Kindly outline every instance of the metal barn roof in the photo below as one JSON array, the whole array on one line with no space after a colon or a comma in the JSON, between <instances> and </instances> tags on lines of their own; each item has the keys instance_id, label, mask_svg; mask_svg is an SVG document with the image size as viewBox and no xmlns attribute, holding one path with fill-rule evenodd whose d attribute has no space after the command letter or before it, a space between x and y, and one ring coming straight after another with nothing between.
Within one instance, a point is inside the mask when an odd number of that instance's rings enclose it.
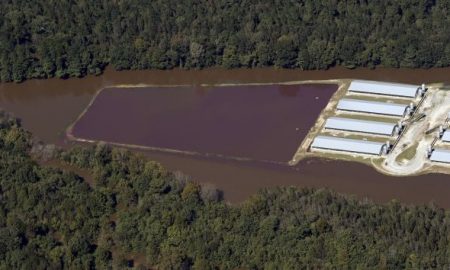
<instances>
[{"instance_id":1,"label":"metal barn roof","mask_svg":"<svg viewBox=\"0 0 450 270\"><path fill-rule=\"evenodd\" d=\"M397 116L403 116L408 105L391 103L379 102L361 100L353 99L341 99L338 104L337 107L338 110L342 110L359 112L379 114Z\"/></svg>"},{"instance_id":2,"label":"metal barn roof","mask_svg":"<svg viewBox=\"0 0 450 270\"><path fill-rule=\"evenodd\" d=\"M439 149L435 149L432 153L430 157L430 160L433 161L446 163L450 163L450 151L448 150Z\"/></svg>"},{"instance_id":3,"label":"metal barn roof","mask_svg":"<svg viewBox=\"0 0 450 270\"><path fill-rule=\"evenodd\" d=\"M325 128L330 129L342 130L359 132L375 134L386 135L392 135L397 124L393 123L382 122L361 120L346 118L334 117L330 117L325 124Z\"/></svg>"},{"instance_id":4,"label":"metal barn roof","mask_svg":"<svg viewBox=\"0 0 450 270\"><path fill-rule=\"evenodd\" d=\"M450 130L447 130L443 133L442 140L446 142L450 142Z\"/></svg>"},{"instance_id":5,"label":"metal barn roof","mask_svg":"<svg viewBox=\"0 0 450 270\"><path fill-rule=\"evenodd\" d=\"M375 142L360 140L340 138L325 136L317 136L311 145L311 148L321 149L325 149L339 151L343 151L361 153L365 154L380 155L382 151L382 149L385 144L383 143Z\"/></svg>"},{"instance_id":6,"label":"metal barn roof","mask_svg":"<svg viewBox=\"0 0 450 270\"><path fill-rule=\"evenodd\" d=\"M395 83L383 82L371 81L359 80L355 80L351 82L348 90L351 92L355 92L371 94L387 95L391 96L408 97L413 98L417 96L418 90L420 86L415 85Z\"/></svg>"}]
</instances>

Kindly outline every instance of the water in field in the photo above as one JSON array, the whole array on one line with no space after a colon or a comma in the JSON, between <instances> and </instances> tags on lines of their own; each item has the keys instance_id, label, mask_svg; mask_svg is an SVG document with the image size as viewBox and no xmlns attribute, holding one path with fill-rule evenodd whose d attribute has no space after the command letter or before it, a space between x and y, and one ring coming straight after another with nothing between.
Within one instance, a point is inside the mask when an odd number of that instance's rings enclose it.
<instances>
[{"instance_id":1,"label":"water in field","mask_svg":"<svg viewBox=\"0 0 450 270\"><path fill-rule=\"evenodd\" d=\"M307 85L278 85L198 87L108 88L101 91L87 111L74 126L73 135L85 139L111 142L163 149L169 149L206 156L219 156L227 158L247 159L260 161L287 162L291 159L304 138L333 93L337 90L337 85L325 84L318 85L311 84Z\"/></svg>"},{"instance_id":2,"label":"water in field","mask_svg":"<svg viewBox=\"0 0 450 270\"><path fill-rule=\"evenodd\" d=\"M70 144L65 138L65 130L83 111L100 88L121 84L188 85L200 92L190 93L192 99L205 102L211 97L217 107L220 103L218 99L201 90L200 84L235 83L260 83L345 78L370 79L411 83L450 82L450 68L421 70L399 69L360 69L352 70L337 68L325 71L313 71L258 69L219 70L215 69L196 71L175 70L171 71L132 71L118 72L107 70L103 76L64 80L52 79L43 81L34 80L19 84L0 84L0 106L21 118L24 126L44 141L55 143L65 146ZM196 181L211 183L224 191L225 199L235 202L241 201L253 194L260 188L292 185L314 187L327 187L341 192L384 202L395 199L408 203L426 203L433 201L443 207L450 208L450 197L447 192L450 188L450 177L446 175L429 175L414 177L390 177L382 175L365 165L340 161L330 161L315 159L302 161L298 166L293 167L256 161L238 161L213 157L172 154L146 150L145 154L172 170L180 170L191 175ZM266 159L255 146L250 145L242 149L215 144L216 140L212 140L200 148L194 148L186 142L186 149L223 153L230 155L244 155L258 159ZM301 125L298 133L290 133L292 125L288 124L285 131L270 136L277 136L271 143L280 143L279 153L272 155L272 160L284 160L291 157L290 146L294 140L300 140L305 129ZM296 97L283 96L279 90L266 90L264 94L272 93L278 101L286 99L301 102L301 93ZM324 105L318 102L306 105L318 110ZM253 131L238 138L255 138ZM279 137L284 135L293 137L283 142ZM174 104L181 106L181 100L173 100ZM299 124L306 120L299 115ZM167 144L170 148L181 146ZM258 111L250 105L254 114ZM232 123L230 115L228 124ZM210 136L202 135L202 139ZM310 118L315 119L316 115Z\"/></svg>"}]
</instances>

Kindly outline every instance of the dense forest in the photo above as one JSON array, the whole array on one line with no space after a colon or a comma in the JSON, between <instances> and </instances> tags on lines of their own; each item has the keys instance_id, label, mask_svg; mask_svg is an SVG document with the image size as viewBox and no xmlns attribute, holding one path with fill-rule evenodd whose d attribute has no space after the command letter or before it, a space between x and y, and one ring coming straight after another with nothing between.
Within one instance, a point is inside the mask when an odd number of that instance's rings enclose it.
<instances>
[{"instance_id":1,"label":"dense forest","mask_svg":"<svg viewBox=\"0 0 450 270\"><path fill-rule=\"evenodd\" d=\"M273 66L285 68L322 69L338 65L349 67L441 67L450 65L450 3L445 0L354 1L348 0L252 0L240 1L218 0L154 0L150 1L134 0L109 1L105 0L1 0L0 5L0 81L21 81L28 78L75 77L101 73L105 66L110 65L117 69L142 69L199 68L217 66L228 68Z\"/></svg>"},{"instance_id":2,"label":"dense forest","mask_svg":"<svg viewBox=\"0 0 450 270\"><path fill-rule=\"evenodd\" d=\"M222 201L220 192L210 187L202 186L190 181L180 172L168 172L158 164L130 152L100 144L92 147L77 147L67 150L62 150L35 142L16 119L2 113L0 117L0 269L148 269L301 269L448 269L450 265L450 213L433 205L425 206L406 206L394 201L385 205L378 205L368 201L360 201L325 190L286 188L263 190L240 205L230 205ZM73 171L77 169L90 173L84 177ZM49 165L49 159L59 162L60 166Z\"/></svg>"}]
</instances>

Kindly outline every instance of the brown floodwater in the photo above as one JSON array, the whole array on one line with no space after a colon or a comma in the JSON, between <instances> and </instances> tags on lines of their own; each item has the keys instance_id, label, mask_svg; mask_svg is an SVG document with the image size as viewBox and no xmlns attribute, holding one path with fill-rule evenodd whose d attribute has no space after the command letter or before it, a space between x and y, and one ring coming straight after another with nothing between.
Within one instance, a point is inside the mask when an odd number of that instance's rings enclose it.
<instances>
[{"instance_id":1,"label":"brown floodwater","mask_svg":"<svg viewBox=\"0 0 450 270\"><path fill-rule=\"evenodd\" d=\"M292 158L295 152L333 93L338 89L336 84L301 84L299 85L259 85L204 87L120 88L107 88L101 91L82 118L75 124L72 133L76 137L85 139L174 150L199 154L205 156L218 156L230 158L286 163Z\"/></svg>"},{"instance_id":2,"label":"brown floodwater","mask_svg":"<svg viewBox=\"0 0 450 270\"><path fill-rule=\"evenodd\" d=\"M56 79L44 80L33 80L20 84L0 84L0 106L21 118L24 126L44 141L64 145L68 144L64 136L65 130L86 107L98 89L119 84L135 84L139 83L169 85L186 84L196 86L201 84L230 83L261 83L306 80L348 78L369 79L412 83L433 82L450 82L450 68L421 70L401 69L362 69L350 70L342 68L336 68L326 71L313 71L258 69L249 69L227 70L213 69L198 71L173 70L169 71L132 71L116 72L109 69L100 77L91 76L81 79L60 80ZM241 201L253 194L259 189L264 187L287 186L327 187L343 193L364 197L380 202L397 199L406 203L427 203L433 201L443 207L450 208L450 197L447 192L450 188L450 177L446 175L429 175L399 178L382 175L371 168L362 164L336 161L316 160L307 160L294 167L255 162L242 162L213 158L170 154L158 152L146 152L149 157L160 162L171 170L180 170L190 175L199 182L211 183L224 191L225 199L235 202Z\"/></svg>"}]
</instances>

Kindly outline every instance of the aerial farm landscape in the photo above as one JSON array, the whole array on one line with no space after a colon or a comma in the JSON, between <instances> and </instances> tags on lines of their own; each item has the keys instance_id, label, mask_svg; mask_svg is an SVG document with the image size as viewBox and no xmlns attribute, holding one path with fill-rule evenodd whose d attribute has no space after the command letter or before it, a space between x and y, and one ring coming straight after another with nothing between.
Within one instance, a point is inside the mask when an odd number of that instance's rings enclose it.
<instances>
[{"instance_id":1,"label":"aerial farm landscape","mask_svg":"<svg viewBox=\"0 0 450 270\"><path fill-rule=\"evenodd\" d=\"M184 154L214 156L239 160L257 160L269 162L286 162L293 167L305 157L321 157L331 159L341 159L369 164L382 173L397 176L417 175L432 172L450 173L450 163L448 119L450 112L450 104L447 90L441 88L439 84L416 85L364 80L298 81L268 84L199 85L208 92L217 93L214 102L211 97L205 102L205 106L218 107L210 103L219 102L224 106L221 112L216 109L216 116L206 109L192 113L189 119L181 119L191 114L182 109L179 116L173 115L171 119L164 119L165 109L161 108L151 111L158 104L164 104L171 95L189 94L186 86L155 86L143 85L122 87L118 86L100 89L83 112L67 131L67 136L72 140L86 142L104 142L126 147ZM301 95L301 101L292 103L290 110L282 94L279 107L273 98L264 98L263 92L279 91L288 95L299 91L310 96ZM327 95L320 97L316 94L333 88L333 84L339 86L326 105L313 106L321 112L311 110L312 106L306 106L298 102L326 101ZM303 121L302 125L311 125L310 129L304 127L302 134L293 130L299 120L298 116L305 115L319 115L314 123ZM258 105L245 121L243 111L236 110L228 111L225 100L237 108L243 108L249 101ZM145 134L143 128L147 122L159 127L162 133L158 135L151 129ZM290 160L287 159L298 141L299 135L302 142ZM182 98L186 101L182 106L193 111L199 102L194 100L191 106L186 105L187 98ZM209 114L209 123L199 123L200 115ZM128 103L133 105L133 111L124 112L120 111ZM253 128L247 132L245 126L250 121L254 127L266 125L257 129ZM274 128L279 118L285 119L282 126ZM143 115L158 115L159 119L151 119ZM172 124L177 124L164 130L164 123ZM131 132L141 137L133 139L129 136ZM236 130L235 137L230 136L229 130ZM262 111L261 108L269 108L274 111ZM276 144L270 143L271 139L281 143ZM260 104L270 100L270 105ZM295 135L288 140L287 134ZM233 112L240 116L230 116ZM256 116L261 116L259 124ZM218 137L222 143L217 145ZM208 138L213 140L207 145ZM231 99L232 95L241 95ZM114 110L116 117L111 117ZM230 146L239 147L233 150ZM244 102L240 106L237 101ZM224 149L216 148L224 145ZM121 130L126 132L118 135ZM125 119L135 119L130 122ZM208 126L207 130L200 129Z\"/></svg>"},{"instance_id":2,"label":"aerial farm landscape","mask_svg":"<svg viewBox=\"0 0 450 270\"><path fill-rule=\"evenodd\" d=\"M1 0L0 5L0 270L97 270L333 270L348 269L389 270L450 269L450 4L444 0L355 1L351 0L259 0L241 1L219 0L78 0Z\"/></svg>"},{"instance_id":3,"label":"aerial farm landscape","mask_svg":"<svg viewBox=\"0 0 450 270\"><path fill-rule=\"evenodd\" d=\"M392 149L396 138L404 138L405 130L398 136L400 122L407 123L408 116L402 117L405 108L424 100L420 109L439 85L440 93L445 93L445 83L432 83L446 80L446 69L416 70L401 69L349 70L339 68L326 71L306 71L258 69L249 70L153 71L106 71L104 76L65 80L28 81L21 84L3 84L0 90L0 106L20 117L24 125L43 141L63 147L71 147L78 143L92 145L101 142L139 152L173 170L181 170L197 181L220 189L226 201L240 203L262 188L282 186L315 187L327 187L363 198L367 197L378 202L386 202L395 198L407 203L422 203L432 200L443 206L450 205L446 190L450 185L445 176L446 163L428 162L435 165L426 170L393 172L382 168L382 160L389 158L404 168L405 161L425 157L416 153L416 147L404 147L405 151L394 159ZM311 148L312 142L318 136L374 141L376 150L389 141L392 150L386 155L368 154ZM408 92L414 92L426 82L426 98L411 98L347 91L352 81L410 83ZM336 110L339 101L355 100L399 104L396 116ZM342 130L341 123L358 123L347 130ZM393 150L403 149L398 143ZM329 126L336 129L324 128L327 121ZM423 119L415 123L429 123ZM386 123L374 126L373 122ZM365 177L353 177L354 173ZM420 115L415 111L414 118Z\"/></svg>"}]
</instances>

